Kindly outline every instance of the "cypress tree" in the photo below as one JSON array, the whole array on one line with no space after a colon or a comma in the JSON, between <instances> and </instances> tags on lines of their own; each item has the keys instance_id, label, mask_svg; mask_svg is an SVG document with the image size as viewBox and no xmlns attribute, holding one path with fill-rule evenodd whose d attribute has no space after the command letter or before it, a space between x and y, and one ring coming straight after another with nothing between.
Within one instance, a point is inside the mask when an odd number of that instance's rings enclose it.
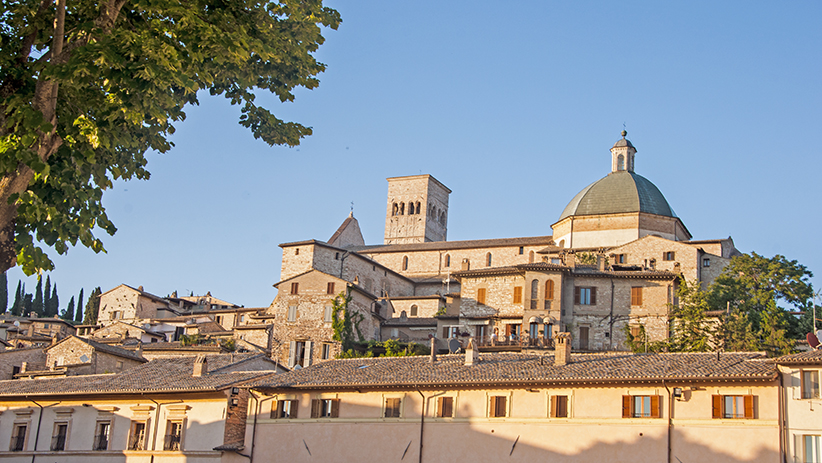
<instances>
[{"instance_id":1,"label":"cypress tree","mask_svg":"<svg viewBox=\"0 0 822 463\"><path fill-rule=\"evenodd\" d=\"M30 317L33 311L33 298L32 294L25 294L23 300L24 298L23 305L23 311L22 315L26 317Z\"/></svg>"},{"instance_id":2,"label":"cypress tree","mask_svg":"<svg viewBox=\"0 0 822 463\"><path fill-rule=\"evenodd\" d=\"M15 316L19 316L20 314L23 302L22 298L23 298L21 287L22 283L19 279L16 291L15 298L13 305L12 304L11 314Z\"/></svg>"},{"instance_id":3,"label":"cypress tree","mask_svg":"<svg viewBox=\"0 0 822 463\"><path fill-rule=\"evenodd\" d=\"M97 319L99 311L100 296L102 292L100 287L96 287L89 296L84 315L83 322L84 325L93 325L97 323Z\"/></svg>"},{"instance_id":4,"label":"cypress tree","mask_svg":"<svg viewBox=\"0 0 822 463\"><path fill-rule=\"evenodd\" d=\"M69 302L67 307L63 312L61 318L65 320L70 322L74 321L74 308L75 304L74 300L74 296L72 296Z\"/></svg>"},{"instance_id":5,"label":"cypress tree","mask_svg":"<svg viewBox=\"0 0 822 463\"><path fill-rule=\"evenodd\" d=\"M44 289L43 298L43 311L41 312L44 317L50 316L50 304L51 288L50 275L47 275L46 285Z\"/></svg>"},{"instance_id":6,"label":"cypress tree","mask_svg":"<svg viewBox=\"0 0 822 463\"><path fill-rule=\"evenodd\" d=\"M57 292L57 286L56 281L53 286L51 295L48 300L49 312L49 316L52 317L58 315L59 311L59 298Z\"/></svg>"},{"instance_id":7,"label":"cypress tree","mask_svg":"<svg viewBox=\"0 0 822 463\"><path fill-rule=\"evenodd\" d=\"M6 272L4 272L0 278L0 313L5 313L8 309L8 284Z\"/></svg>"},{"instance_id":8,"label":"cypress tree","mask_svg":"<svg viewBox=\"0 0 822 463\"><path fill-rule=\"evenodd\" d=\"M32 306L30 310L26 310L29 312L32 311L36 312L38 316L44 315L45 310L43 294L42 281L41 277L38 277L36 289L34 298L32 302Z\"/></svg>"},{"instance_id":9,"label":"cypress tree","mask_svg":"<svg viewBox=\"0 0 822 463\"><path fill-rule=\"evenodd\" d=\"M83 288L81 288L79 295L75 313L75 322L79 324L83 322Z\"/></svg>"}]
</instances>

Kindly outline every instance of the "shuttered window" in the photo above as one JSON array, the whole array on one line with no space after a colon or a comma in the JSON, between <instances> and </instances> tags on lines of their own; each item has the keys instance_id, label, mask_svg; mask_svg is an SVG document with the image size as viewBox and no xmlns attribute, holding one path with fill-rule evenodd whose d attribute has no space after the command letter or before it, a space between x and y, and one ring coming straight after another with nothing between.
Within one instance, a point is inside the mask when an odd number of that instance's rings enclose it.
<instances>
[{"instance_id":1,"label":"shuttered window","mask_svg":"<svg viewBox=\"0 0 822 463\"><path fill-rule=\"evenodd\" d=\"M568 396L562 395L556 395L551 397L551 401L550 418L568 418Z\"/></svg>"},{"instance_id":2,"label":"shuttered window","mask_svg":"<svg viewBox=\"0 0 822 463\"><path fill-rule=\"evenodd\" d=\"M661 397L658 395L645 396L635 395L624 395L622 399L622 418L659 418L662 416L661 405Z\"/></svg>"},{"instance_id":3,"label":"shuttered window","mask_svg":"<svg viewBox=\"0 0 822 463\"><path fill-rule=\"evenodd\" d=\"M298 294L299 292L299 283L297 282L293 282L291 285L291 294L294 295Z\"/></svg>"},{"instance_id":4,"label":"shuttered window","mask_svg":"<svg viewBox=\"0 0 822 463\"><path fill-rule=\"evenodd\" d=\"M328 282L327 285L327 294L332 295L336 294L335 293L335 282Z\"/></svg>"},{"instance_id":5,"label":"shuttered window","mask_svg":"<svg viewBox=\"0 0 822 463\"><path fill-rule=\"evenodd\" d=\"M485 304L486 302L486 288L478 288L477 291L477 303L480 304Z\"/></svg>"},{"instance_id":6,"label":"shuttered window","mask_svg":"<svg viewBox=\"0 0 822 463\"><path fill-rule=\"evenodd\" d=\"M544 299L547 300L553 300L554 296L554 284L553 280L547 280L545 284L545 294Z\"/></svg>"},{"instance_id":7,"label":"shuttered window","mask_svg":"<svg viewBox=\"0 0 822 463\"><path fill-rule=\"evenodd\" d=\"M271 410L271 419L290 419L297 418L298 402L297 400L277 400Z\"/></svg>"},{"instance_id":8,"label":"shuttered window","mask_svg":"<svg viewBox=\"0 0 822 463\"><path fill-rule=\"evenodd\" d=\"M631 305L634 306L641 306L642 304L642 287L632 287L631 290Z\"/></svg>"},{"instance_id":9,"label":"shuttered window","mask_svg":"<svg viewBox=\"0 0 822 463\"><path fill-rule=\"evenodd\" d=\"M439 397L437 405L437 417L453 417L453 397Z\"/></svg>"},{"instance_id":10,"label":"shuttered window","mask_svg":"<svg viewBox=\"0 0 822 463\"><path fill-rule=\"evenodd\" d=\"M820 393L819 370L803 370L801 382L802 398L805 399L820 398Z\"/></svg>"},{"instance_id":11,"label":"shuttered window","mask_svg":"<svg viewBox=\"0 0 822 463\"><path fill-rule=\"evenodd\" d=\"M516 304L522 303L522 286L518 286L513 288L513 303Z\"/></svg>"},{"instance_id":12,"label":"shuttered window","mask_svg":"<svg viewBox=\"0 0 822 463\"><path fill-rule=\"evenodd\" d=\"M574 300L576 305L596 305L596 287L584 287L576 286L574 294Z\"/></svg>"},{"instance_id":13,"label":"shuttered window","mask_svg":"<svg viewBox=\"0 0 822 463\"><path fill-rule=\"evenodd\" d=\"M339 409L340 399L312 399L312 405L311 418L335 418L339 417Z\"/></svg>"},{"instance_id":14,"label":"shuttered window","mask_svg":"<svg viewBox=\"0 0 822 463\"><path fill-rule=\"evenodd\" d=\"M401 398L388 398L385 401L384 418L400 418Z\"/></svg>"},{"instance_id":15,"label":"shuttered window","mask_svg":"<svg viewBox=\"0 0 822 463\"><path fill-rule=\"evenodd\" d=\"M507 396L492 396L490 399L490 417L507 417Z\"/></svg>"},{"instance_id":16,"label":"shuttered window","mask_svg":"<svg viewBox=\"0 0 822 463\"><path fill-rule=\"evenodd\" d=\"M753 395L712 395L712 418L739 419L755 419L755 401Z\"/></svg>"}]
</instances>

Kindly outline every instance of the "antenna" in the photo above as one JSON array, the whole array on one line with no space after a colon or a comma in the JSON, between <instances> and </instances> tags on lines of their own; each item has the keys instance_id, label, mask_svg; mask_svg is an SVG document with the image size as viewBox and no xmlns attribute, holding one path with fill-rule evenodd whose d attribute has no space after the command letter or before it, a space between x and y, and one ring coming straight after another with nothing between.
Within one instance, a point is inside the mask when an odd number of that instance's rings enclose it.
<instances>
[{"instance_id":1,"label":"antenna","mask_svg":"<svg viewBox=\"0 0 822 463\"><path fill-rule=\"evenodd\" d=\"M350 204L350 211L353 216L354 207L354 203L353 200Z\"/></svg>"}]
</instances>

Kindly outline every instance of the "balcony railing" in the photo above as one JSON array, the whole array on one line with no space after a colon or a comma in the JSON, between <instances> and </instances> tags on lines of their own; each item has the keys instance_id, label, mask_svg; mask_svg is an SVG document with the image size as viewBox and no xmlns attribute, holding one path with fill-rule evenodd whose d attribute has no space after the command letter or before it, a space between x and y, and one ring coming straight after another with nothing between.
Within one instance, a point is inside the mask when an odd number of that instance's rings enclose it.
<instances>
[{"instance_id":1,"label":"balcony railing","mask_svg":"<svg viewBox=\"0 0 822 463\"><path fill-rule=\"evenodd\" d=\"M518 347L550 348L554 348L553 339L541 338L532 338L527 334L522 336L512 335L504 335L475 337L474 341L478 347Z\"/></svg>"},{"instance_id":2,"label":"balcony railing","mask_svg":"<svg viewBox=\"0 0 822 463\"><path fill-rule=\"evenodd\" d=\"M92 450L108 450L108 434L98 434L100 435L95 435Z\"/></svg>"},{"instance_id":3,"label":"balcony railing","mask_svg":"<svg viewBox=\"0 0 822 463\"><path fill-rule=\"evenodd\" d=\"M145 450L144 445L144 440L145 440L143 435L133 435L135 436L130 436L128 444L128 450Z\"/></svg>"},{"instance_id":4,"label":"balcony railing","mask_svg":"<svg viewBox=\"0 0 822 463\"><path fill-rule=\"evenodd\" d=\"M56 435L52 437L50 451L61 451L65 449L65 445L66 437L65 435Z\"/></svg>"},{"instance_id":5,"label":"balcony railing","mask_svg":"<svg viewBox=\"0 0 822 463\"><path fill-rule=\"evenodd\" d=\"M180 450L180 446L181 436L177 435L166 435L164 441L164 451L176 451Z\"/></svg>"},{"instance_id":6,"label":"balcony railing","mask_svg":"<svg viewBox=\"0 0 822 463\"><path fill-rule=\"evenodd\" d=\"M25 444L25 434L22 435L12 436L11 448L9 449L12 451L23 451Z\"/></svg>"}]
</instances>

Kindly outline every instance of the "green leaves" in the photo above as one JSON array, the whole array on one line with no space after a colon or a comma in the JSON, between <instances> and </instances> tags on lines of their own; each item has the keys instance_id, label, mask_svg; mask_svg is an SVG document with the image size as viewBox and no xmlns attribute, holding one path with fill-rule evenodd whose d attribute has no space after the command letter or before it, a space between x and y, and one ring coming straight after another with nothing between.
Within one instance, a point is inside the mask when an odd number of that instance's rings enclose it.
<instances>
[{"instance_id":1,"label":"green leaves","mask_svg":"<svg viewBox=\"0 0 822 463\"><path fill-rule=\"evenodd\" d=\"M149 179L144 155L147 150L168 151L174 123L185 119L184 106L197 103L197 92L206 90L243 106L240 124L269 144L297 145L312 130L300 124L281 120L269 110L254 103L256 90L272 91L281 101L292 101L294 87L315 88L319 82L315 76L326 68L311 55L324 40L320 27L337 28L341 21L338 12L322 6L321 0L284 0L277 2L249 0L135 0L119 11L110 11L92 0L76 0L67 3L64 52L57 58L50 53L55 5L34 0L0 0L0 174L6 178L32 178L21 186L0 186L0 199L9 199L15 207L7 214L0 200L0 226L15 222L17 258L27 273L52 267L38 241L62 253L78 242L99 252L104 248L92 232L98 227L111 234L115 231L101 204L102 191L112 186L114 179ZM47 107L52 98L50 82L58 82L55 126L37 108Z\"/></svg>"}]
</instances>

